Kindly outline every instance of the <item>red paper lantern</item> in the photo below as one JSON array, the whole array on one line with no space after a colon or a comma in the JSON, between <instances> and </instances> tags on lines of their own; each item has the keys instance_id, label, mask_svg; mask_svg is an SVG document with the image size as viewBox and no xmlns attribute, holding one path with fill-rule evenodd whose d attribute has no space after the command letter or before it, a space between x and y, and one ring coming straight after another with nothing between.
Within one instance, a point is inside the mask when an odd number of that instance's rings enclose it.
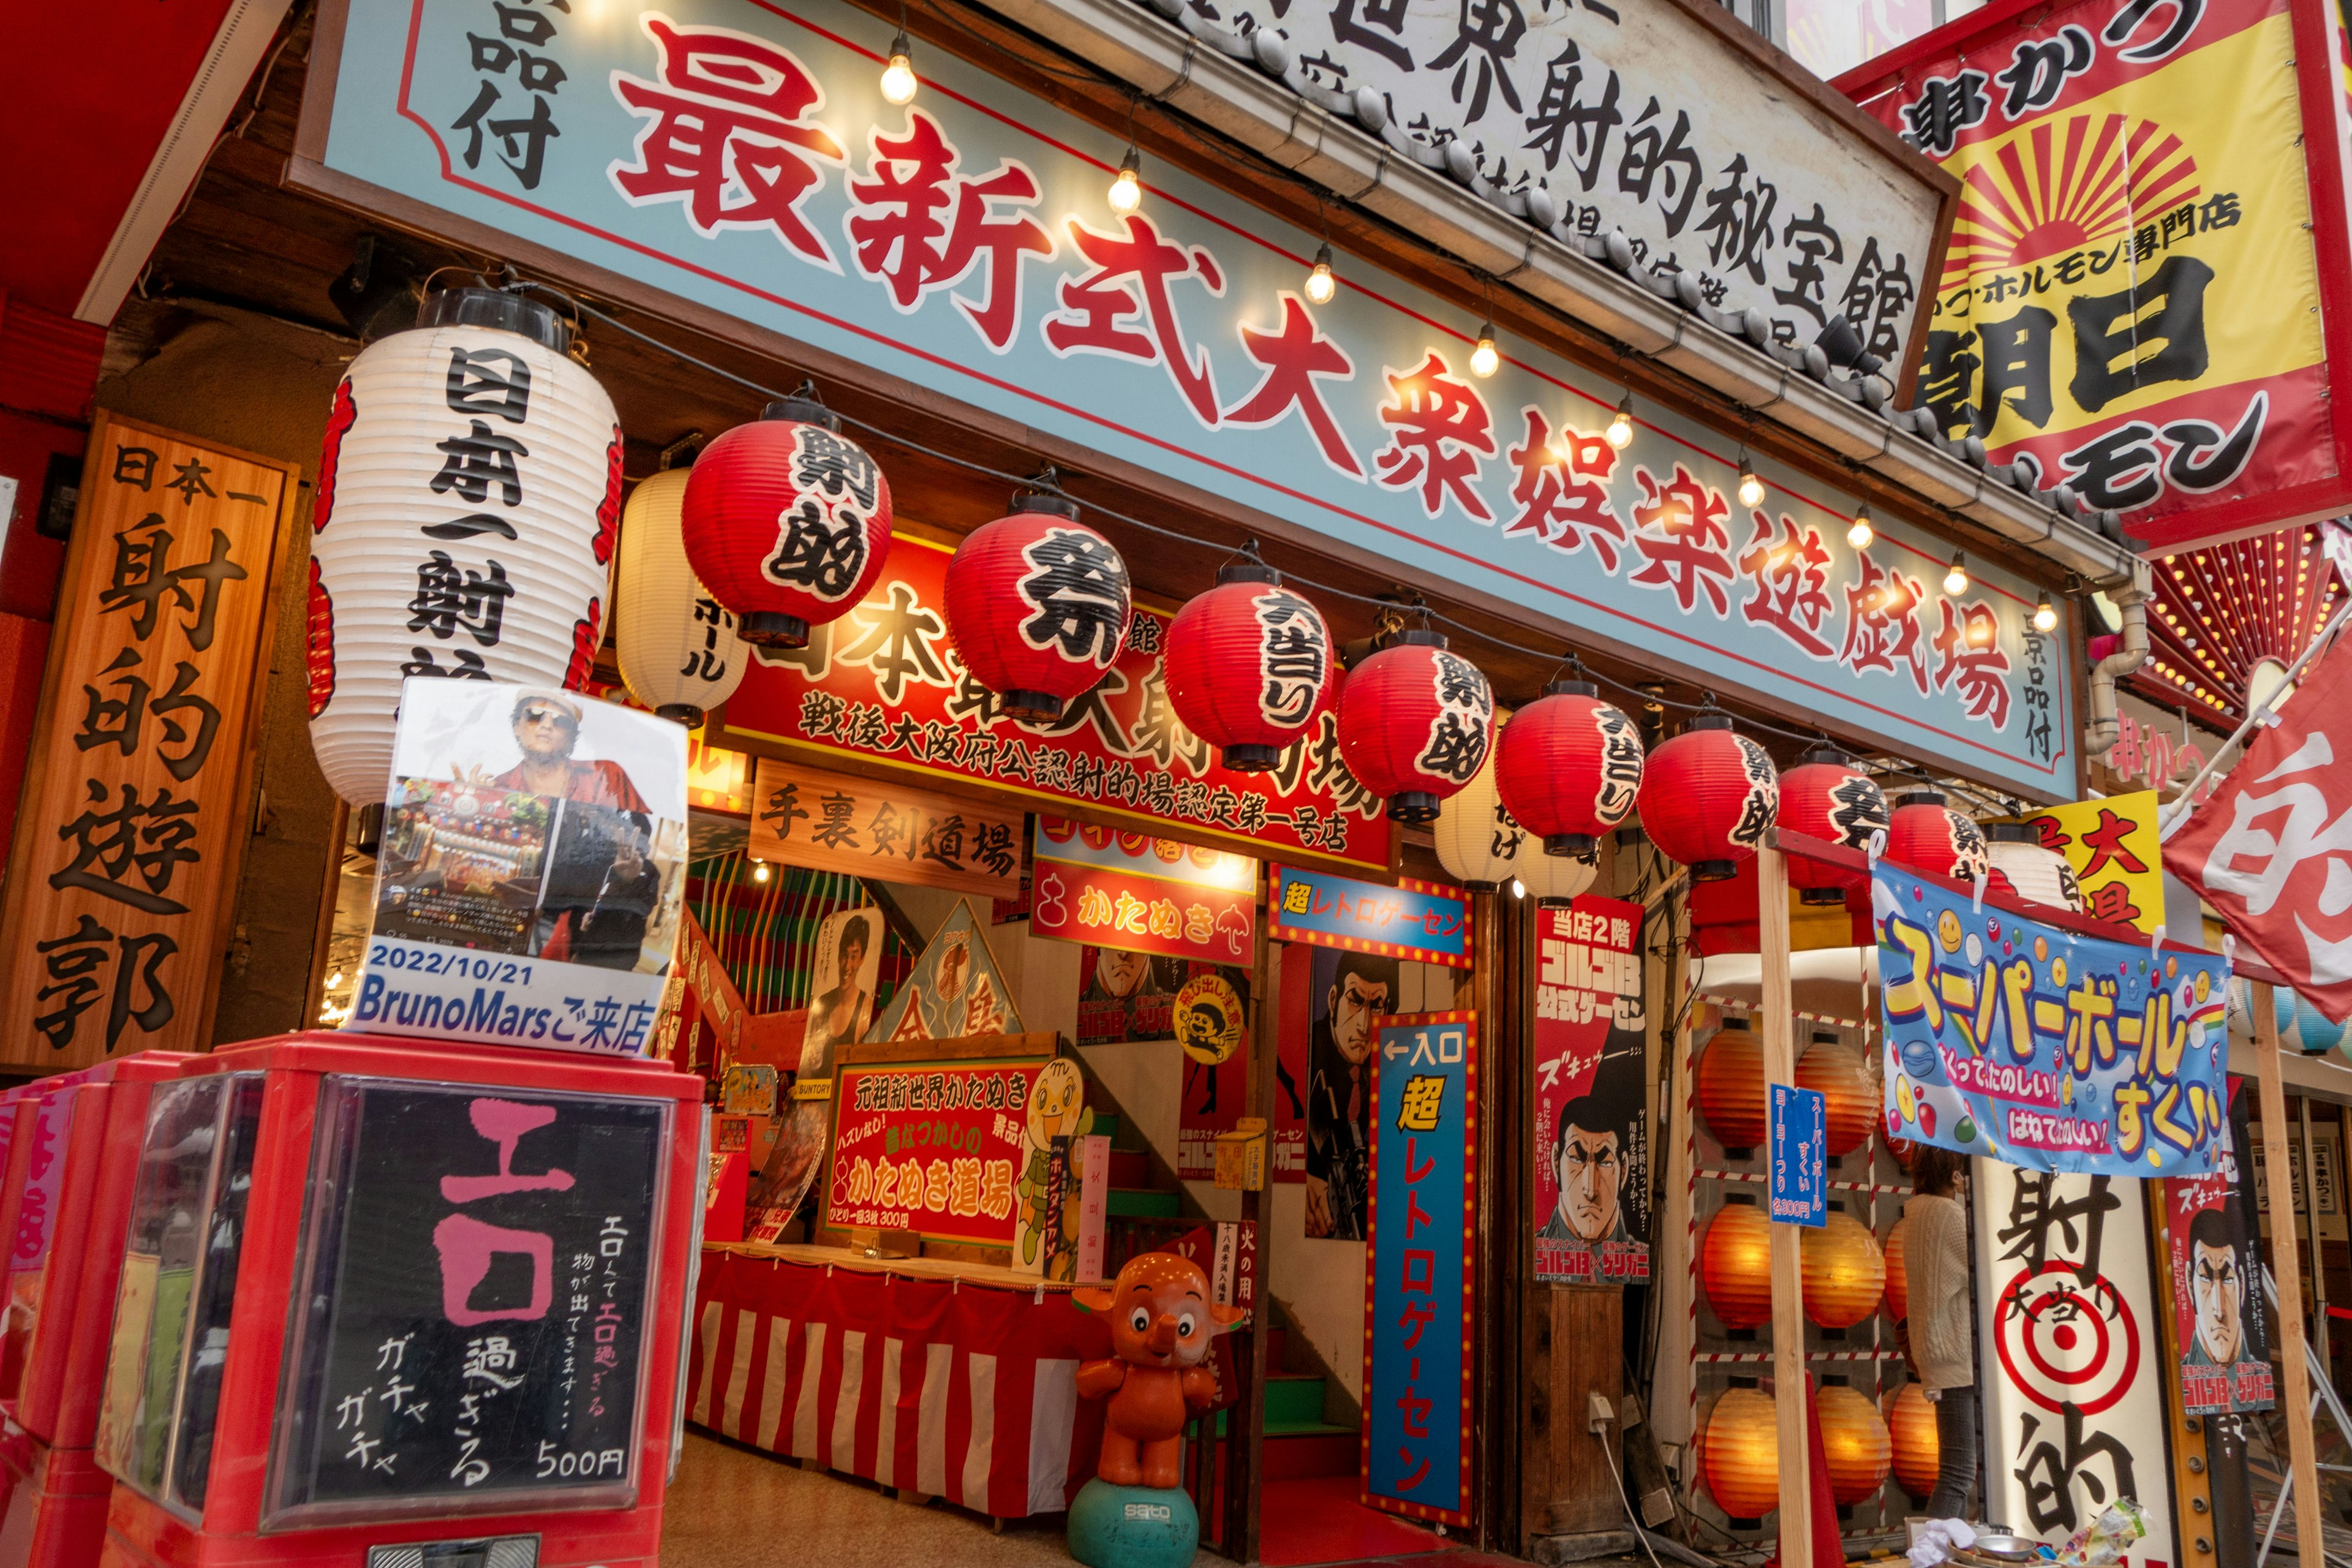
<instances>
[{"instance_id":1,"label":"red paper lantern","mask_svg":"<svg viewBox=\"0 0 2352 1568\"><path fill-rule=\"evenodd\" d=\"M1011 514L984 525L965 538L949 563L944 599L946 626L954 649L972 676L996 695L1001 710L1017 719L1039 723L1059 719L1065 702L1094 688L1111 667L1125 645L1132 613L1131 587L1124 560L1108 540L1079 522L1076 504L1058 496L1032 492L1015 498Z\"/></svg>"},{"instance_id":2,"label":"red paper lantern","mask_svg":"<svg viewBox=\"0 0 2352 1568\"><path fill-rule=\"evenodd\" d=\"M1622 824L1635 804L1643 771L1643 751L1634 721L1599 697L1591 682L1568 680L1548 684L1544 696L1514 714L1498 736L1495 782L1505 808L1520 826L1542 840L1547 855L1583 855L1593 851L1599 835Z\"/></svg>"},{"instance_id":3,"label":"red paper lantern","mask_svg":"<svg viewBox=\"0 0 2352 1568\"><path fill-rule=\"evenodd\" d=\"M1854 768L1845 754L1829 747L1807 751L1800 765L1780 776L1778 824L1798 833L1849 848L1866 851L1873 833L1888 826L1888 807L1883 792L1873 779ZM1800 889L1802 904L1833 906L1843 902L1846 891L1866 887L1867 874L1846 870L1793 855L1787 860L1790 884Z\"/></svg>"},{"instance_id":4,"label":"red paper lantern","mask_svg":"<svg viewBox=\"0 0 2352 1568\"><path fill-rule=\"evenodd\" d=\"M1816 1412L1822 1439L1824 1458L1832 1500L1839 1507L1853 1507L1876 1494L1886 1480L1893 1457L1889 1430L1868 1397L1847 1384L1822 1385L1816 1396Z\"/></svg>"},{"instance_id":5,"label":"red paper lantern","mask_svg":"<svg viewBox=\"0 0 2352 1568\"><path fill-rule=\"evenodd\" d=\"M887 479L865 449L839 433L839 420L804 388L803 395L770 403L760 421L733 427L708 444L693 466L685 489L680 522L688 560L706 592L738 616L738 636L755 645L793 648L805 646L811 626L835 621L863 600L880 575L888 555L893 513Z\"/></svg>"},{"instance_id":6,"label":"red paper lantern","mask_svg":"<svg viewBox=\"0 0 2352 1568\"><path fill-rule=\"evenodd\" d=\"M1861 1052L1829 1037L1817 1037L1796 1064L1793 1076L1796 1086L1822 1093L1825 1105L1825 1151L1832 1159L1844 1156L1867 1142L1879 1109Z\"/></svg>"},{"instance_id":7,"label":"red paper lantern","mask_svg":"<svg viewBox=\"0 0 2352 1568\"><path fill-rule=\"evenodd\" d=\"M1223 765L1239 772L1265 772L1276 766L1283 751L1305 734L1322 704L1333 667L1328 631L1319 612L1305 598L1281 586L1278 574L1253 558L1220 569L1217 586L1188 602L1171 621L1164 643L1166 690L1177 716L1195 736L1222 748Z\"/></svg>"},{"instance_id":8,"label":"red paper lantern","mask_svg":"<svg viewBox=\"0 0 2352 1568\"><path fill-rule=\"evenodd\" d=\"M1872 1231L1846 1212L1832 1207L1822 1227L1804 1229L1801 1241L1802 1300L1807 1318L1825 1328L1844 1329L1863 1321L1875 1311L1885 1289L1885 1262Z\"/></svg>"},{"instance_id":9,"label":"red paper lantern","mask_svg":"<svg viewBox=\"0 0 2352 1568\"><path fill-rule=\"evenodd\" d=\"M1485 762L1493 736L1494 698L1486 678L1472 663L1447 649L1444 637L1425 630L1406 630L1350 670L1339 699L1338 737L1342 757L1359 784L1386 800L1389 818L1405 824L1429 823L1438 816L1440 803L1470 784Z\"/></svg>"},{"instance_id":10,"label":"red paper lantern","mask_svg":"<svg viewBox=\"0 0 2352 1568\"><path fill-rule=\"evenodd\" d=\"M1725 1391L1711 1410L1702 1438L1701 1468L1718 1507L1732 1520L1759 1520L1777 1509L1779 1501L1778 1425L1774 1401L1754 1387L1735 1386Z\"/></svg>"},{"instance_id":11,"label":"red paper lantern","mask_svg":"<svg viewBox=\"0 0 2352 1568\"><path fill-rule=\"evenodd\" d=\"M1770 1267L1770 1226L1761 1211L1750 1203L1727 1201L1709 1222L1701 1250L1701 1277L1709 1306L1727 1328L1758 1328L1771 1321Z\"/></svg>"},{"instance_id":12,"label":"red paper lantern","mask_svg":"<svg viewBox=\"0 0 2352 1568\"><path fill-rule=\"evenodd\" d=\"M1927 1400L1921 1384L1914 1381L1885 1397L1893 1457L1892 1468L1896 1481L1913 1500L1925 1500L1935 1491L1939 1468L1939 1441L1935 1406Z\"/></svg>"},{"instance_id":13,"label":"red paper lantern","mask_svg":"<svg viewBox=\"0 0 2352 1568\"><path fill-rule=\"evenodd\" d=\"M1718 713L1700 713L1683 733L1663 744L1649 760L1639 793L1642 825L1662 855L1688 867L1695 881L1723 880L1735 875L1738 863L1752 857L1775 821L1779 797L1778 774L1768 753L1756 742L1733 732L1731 719Z\"/></svg>"},{"instance_id":14,"label":"red paper lantern","mask_svg":"<svg viewBox=\"0 0 2352 1568\"><path fill-rule=\"evenodd\" d=\"M1888 1233L1884 1243L1885 1279L1885 1299L1886 1314L1892 1321L1900 1322L1907 1318L1908 1298L1904 1252L1906 1220L1898 1218Z\"/></svg>"},{"instance_id":15,"label":"red paper lantern","mask_svg":"<svg viewBox=\"0 0 2352 1568\"><path fill-rule=\"evenodd\" d=\"M1990 872L1989 847L1982 832L1971 819L1948 808L1941 792L1922 789L1899 795L1891 813L1885 858L1957 882L1970 882L1979 874Z\"/></svg>"},{"instance_id":16,"label":"red paper lantern","mask_svg":"<svg viewBox=\"0 0 2352 1568\"><path fill-rule=\"evenodd\" d=\"M1711 1039L1696 1066L1695 1088L1698 1111L1719 1142L1728 1149L1753 1149L1762 1144L1768 1133L1768 1112L1759 1040L1743 1021L1727 1022Z\"/></svg>"}]
</instances>

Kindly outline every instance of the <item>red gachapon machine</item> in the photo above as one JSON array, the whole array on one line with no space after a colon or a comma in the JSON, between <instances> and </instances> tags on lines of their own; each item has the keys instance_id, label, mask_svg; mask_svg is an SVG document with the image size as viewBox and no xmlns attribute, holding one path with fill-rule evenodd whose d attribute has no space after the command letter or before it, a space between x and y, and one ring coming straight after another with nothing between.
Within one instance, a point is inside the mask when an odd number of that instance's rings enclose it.
<instances>
[{"instance_id":1,"label":"red gachapon machine","mask_svg":"<svg viewBox=\"0 0 2352 1568\"><path fill-rule=\"evenodd\" d=\"M682 1305L692 1298L702 1080L655 1062L310 1032L223 1048L153 1089L131 1201L96 1437L97 1462L115 1479L100 1562L113 1568L300 1564L307 1568L620 1568L656 1561L664 1493L677 1446Z\"/></svg>"},{"instance_id":2,"label":"red gachapon machine","mask_svg":"<svg viewBox=\"0 0 2352 1568\"><path fill-rule=\"evenodd\" d=\"M9 1421L0 1449L0 1482L7 1500L0 1519L0 1564L9 1568L68 1568L97 1560L112 1480L94 1462L92 1448L127 1220L152 1089L195 1058L182 1053L141 1052L30 1086L17 1112L19 1135L10 1147L10 1180L0 1194L0 1224L12 1237L5 1362L0 1362L0 1407Z\"/></svg>"}]
</instances>

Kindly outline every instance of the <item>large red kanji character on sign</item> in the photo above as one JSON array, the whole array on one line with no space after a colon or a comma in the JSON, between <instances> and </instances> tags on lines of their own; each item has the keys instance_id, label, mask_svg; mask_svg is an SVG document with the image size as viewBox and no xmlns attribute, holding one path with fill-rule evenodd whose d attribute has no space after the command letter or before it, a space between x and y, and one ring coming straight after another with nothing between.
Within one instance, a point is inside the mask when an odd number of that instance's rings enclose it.
<instances>
[{"instance_id":1,"label":"large red kanji character on sign","mask_svg":"<svg viewBox=\"0 0 2352 1568\"><path fill-rule=\"evenodd\" d=\"M1564 424L1555 437L1542 411L1531 405L1523 408L1526 426L1525 440L1506 454L1518 470L1511 499L1520 510L1503 531L1505 536L1538 532L1549 547L1571 553L1589 542L1606 572L1615 574L1626 533L1605 489L1617 459L1617 451L1600 435L1586 435Z\"/></svg>"},{"instance_id":2,"label":"large red kanji character on sign","mask_svg":"<svg viewBox=\"0 0 2352 1568\"><path fill-rule=\"evenodd\" d=\"M1826 587L1830 555L1815 529L1800 529L1795 520L1784 514L1780 520L1778 538L1772 521L1760 510L1754 516L1754 534L1737 562L1741 573L1752 582L1755 591L1741 607L1746 621L1774 627L1811 656L1826 659L1832 656L1832 647L1819 633L1835 607Z\"/></svg>"},{"instance_id":3,"label":"large red kanji character on sign","mask_svg":"<svg viewBox=\"0 0 2352 1568\"><path fill-rule=\"evenodd\" d=\"M1161 364L1202 424L1213 428L1219 422L1219 406L1207 353L1185 342L1170 289L1171 282L1197 275L1212 294L1223 293L1223 277L1209 251L1167 241L1146 216L1128 216L1124 236L1097 233L1073 218L1068 226L1076 248L1094 268L1083 277L1063 279L1059 291L1063 310L1045 321L1045 341L1058 353L1094 352ZM1121 322L1140 313L1149 324L1148 333Z\"/></svg>"},{"instance_id":4,"label":"large red kanji character on sign","mask_svg":"<svg viewBox=\"0 0 2352 1568\"><path fill-rule=\"evenodd\" d=\"M1933 684L1938 691L1956 682L1968 717L1989 720L1995 730L2004 729L2011 702L2009 683L2004 678L2011 668L2010 658L1998 646L1998 621L1990 606L1980 601L1966 605L1956 617L1952 600L1938 600L1939 626L1932 641L1938 657Z\"/></svg>"},{"instance_id":5,"label":"large red kanji character on sign","mask_svg":"<svg viewBox=\"0 0 2352 1568\"><path fill-rule=\"evenodd\" d=\"M1844 590L1850 621L1837 660L1858 674L1875 668L1894 671L1906 668L1922 696L1929 693L1930 688L1916 613L1925 597L1920 583L1891 569L1882 570L1866 552L1858 556L1858 581Z\"/></svg>"},{"instance_id":6,"label":"large red kanji character on sign","mask_svg":"<svg viewBox=\"0 0 2352 1568\"><path fill-rule=\"evenodd\" d=\"M2111 862L2125 873L2145 874L2150 867L2126 841L2137 825L2135 820L2102 806L2097 825L2082 835L2082 845L2091 852L2091 858L2078 876L2086 880L2105 869Z\"/></svg>"},{"instance_id":7,"label":"large red kanji character on sign","mask_svg":"<svg viewBox=\"0 0 2352 1568\"><path fill-rule=\"evenodd\" d=\"M1480 457L1496 451L1488 409L1470 386L1452 377L1444 358L1433 350L1421 366L1408 373L1387 372L1392 396L1378 411L1381 421L1393 428L1390 442L1373 459L1381 485L1400 490L1419 485L1425 511L1432 518L1439 514L1448 493L1474 521L1490 523L1493 514L1474 487L1480 474Z\"/></svg>"},{"instance_id":8,"label":"large red kanji character on sign","mask_svg":"<svg viewBox=\"0 0 2352 1568\"><path fill-rule=\"evenodd\" d=\"M1027 167L1002 160L992 174L977 180L957 176L960 153L929 114L911 110L905 135L887 137L877 128L870 132L866 178L848 182L848 193L856 205L847 221L856 262L863 274L885 281L898 310L912 310L929 290L959 283L977 261L985 258L983 304L959 298L956 304L994 350L1006 348L1019 326L1020 267L1025 255L1050 257L1055 248L1050 232L1027 214L995 216L992 204L1034 205L1041 193Z\"/></svg>"},{"instance_id":9,"label":"large red kanji character on sign","mask_svg":"<svg viewBox=\"0 0 2352 1568\"><path fill-rule=\"evenodd\" d=\"M1678 462L1672 481L1663 486L1645 468L1636 466L1635 476L1643 496L1633 510L1636 531L1633 542L1648 563L1628 580L1633 584L1671 588L1682 611L1691 611L1702 589L1719 618L1727 616L1729 605L1725 585L1736 575L1728 553L1729 538L1724 524L1729 510L1722 495L1696 479Z\"/></svg>"},{"instance_id":10,"label":"large red kanji character on sign","mask_svg":"<svg viewBox=\"0 0 2352 1568\"><path fill-rule=\"evenodd\" d=\"M839 163L846 154L823 125L798 123L824 97L805 68L788 51L727 29L679 27L655 15L643 21L660 49L662 85L616 73L614 90L632 111L651 121L636 139L637 164L610 173L614 184L633 204L680 200L697 231L706 237L726 227L771 227L786 246L826 266L835 265L829 248L797 210L823 178L809 155Z\"/></svg>"},{"instance_id":11,"label":"large red kanji character on sign","mask_svg":"<svg viewBox=\"0 0 2352 1568\"><path fill-rule=\"evenodd\" d=\"M1349 477L1361 479L1362 468L1325 402L1316 378L1353 379L1353 363L1329 338L1322 336L1306 305L1287 293L1283 298L1284 317L1280 332L1265 332L1245 326L1240 329L1244 347L1267 372L1249 395L1222 416L1228 425L1264 426L1279 421L1295 406L1313 434L1326 462Z\"/></svg>"}]
</instances>

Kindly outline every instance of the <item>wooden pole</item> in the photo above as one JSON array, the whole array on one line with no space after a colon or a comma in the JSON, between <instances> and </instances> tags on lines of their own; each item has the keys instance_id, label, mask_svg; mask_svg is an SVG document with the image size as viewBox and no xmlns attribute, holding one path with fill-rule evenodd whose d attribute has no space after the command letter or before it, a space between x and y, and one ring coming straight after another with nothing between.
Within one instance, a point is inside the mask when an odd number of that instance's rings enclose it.
<instances>
[{"instance_id":1,"label":"wooden pole","mask_svg":"<svg viewBox=\"0 0 2352 1568\"><path fill-rule=\"evenodd\" d=\"M1806 1392L1806 1324L1802 1307L1801 1227L1774 1221L1770 1226L1770 1267L1776 1412L1780 1464L1778 1522L1780 1568L1811 1568L1811 1493ZM1786 862L1780 850L1768 846L1758 852L1761 975L1759 1014L1767 1106L1772 1085L1794 1085L1793 1004L1790 973L1790 915Z\"/></svg>"},{"instance_id":2,"label":"wooden pole","mask_svg":"<svg viewBox=\"0 0 2352 1568\"><path fill-rule=\"evenodd\" d=\"M2255 1058L2274 1278L2278 1295L2278 1337L2284 1383L2282 1398L2288 1434L2300 1568L2323 1568L2322 1517L2304 1326L2292 1173L2289 1159L2277 1026L2271 984L2258 982L2252 985Z\"/></svg>"}]
</instances>

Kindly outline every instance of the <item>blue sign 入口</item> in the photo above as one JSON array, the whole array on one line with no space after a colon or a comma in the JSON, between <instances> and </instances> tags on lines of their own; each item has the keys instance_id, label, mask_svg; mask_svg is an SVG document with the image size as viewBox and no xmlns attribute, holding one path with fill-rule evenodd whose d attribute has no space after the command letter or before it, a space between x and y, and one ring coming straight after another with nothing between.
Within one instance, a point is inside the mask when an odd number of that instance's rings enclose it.
<instances>
[{"instance_id":1,"label":"blue sign \u5165\u53e3","mask_svg":"<svg viewBox=\"0 0 2352 1568\"><path fill-rule=\"evenodd\" d=\"M1774 1221L1816 1227L1824 1226L1827 1177L1825 1099L1822 1092L1775 1083L1769 1089L1769 1138L1770 1180L1769 1217Z\"/></svg>"},{"instance_id":2,"label":"blue sign \u5165\u53e3","mask_svg":"<svg viewBox=\"0 0 2352 1568\"><path fill-rule=\"evenodd\" d=\"M1478 1096L1476 1016L1471 1012L1446 1012L1400 1017L1382 1026L1377 1034L1366 1293L1365 1401L1360 1476L1364 1501L1376 1508L1431 1521L1467 1526L1472 1517L1473 1451L1469 1410L1475 1328L1475 1207Z\"/></svg>"},{"instance_id":3,"label":"blue sign \u5165\u53e3","mask_svg":"<svg viewBox=\"0 0 2352 1568\"><path fill-rule=\"evenodd\" d=\"M1864 731L1915 756L1943 758L2044 799L2076 795L2073 693L2060 640L2033 630L2034 584L1978 560L1963 593L1941 592L1951 545L1882 510L1866 549L1846 542L1857 498L1759 456L1765 506L1738 507L1739 442L1648 405L1622 453L1602 436L1623 388L1533 343L1507 337L1493 377L1469 373L1479 310L1351 259L1334 300L1313 306L1300 289L1319 237L1164 163L1150 163L1141 207L1120 216L1104 199L1125 141L938 49L926 49L919 100L890 106L877 84L891 23L836 0L674 0L498 9L488 0L349 0L322 163L339 200L366 199L351 183L451 215L462 244L522 243L744 321L1538 615Z\"/></svg>"}]
</instances>

